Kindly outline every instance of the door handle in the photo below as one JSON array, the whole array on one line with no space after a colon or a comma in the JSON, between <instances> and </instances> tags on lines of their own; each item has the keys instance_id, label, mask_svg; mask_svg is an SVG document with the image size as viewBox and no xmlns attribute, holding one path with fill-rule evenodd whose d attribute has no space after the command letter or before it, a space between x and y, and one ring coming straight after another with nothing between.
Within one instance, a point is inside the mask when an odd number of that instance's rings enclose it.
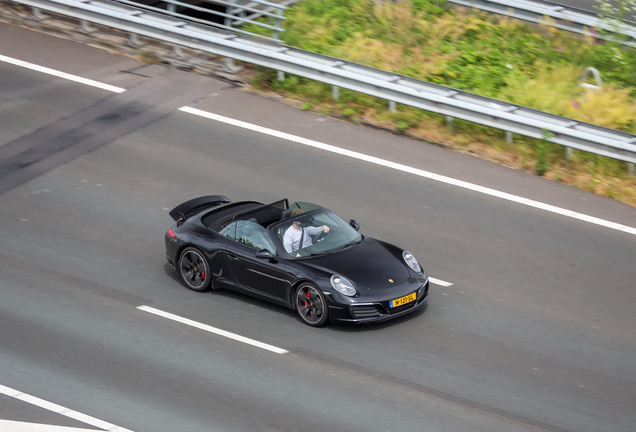
<instances>
[{"instance_id":1,"label":"door handle","mask_svg":"<svg viewBox=\"0 0 636 432\"><path fill-rule=\"evenodd\" d=\"M237 256L230 254L228 254L229 259L235 261L239 261L239 258Z\"/></svg>"}]
</instances>

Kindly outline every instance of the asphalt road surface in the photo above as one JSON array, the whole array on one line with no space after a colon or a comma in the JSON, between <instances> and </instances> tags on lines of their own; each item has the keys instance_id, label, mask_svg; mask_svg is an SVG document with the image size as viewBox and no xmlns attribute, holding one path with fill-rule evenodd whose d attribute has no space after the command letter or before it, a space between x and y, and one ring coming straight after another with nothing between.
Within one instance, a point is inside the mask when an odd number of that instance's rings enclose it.
<instances>
[{"instance_id":1,"label":"asphalt road surface","mask_svg":"<svg viewBox=\"0 0 636 432\"><path fill-rule=\"evenodd\" d=\"M176 110L182 105L394 162L626 226L636 228L636 208L435 146L292 109L274 98L263 98L224 82L158 66L149 66L125 57L15 27L0 24L0 55L126 89L120 94L0 60L0 233L0 384L129 431L472 431L629 432L636 423L636 235L299 143L296 139L270 134ZM361 223L361 232L399 245L413 252L433 278L449 283L432 285L427 311L373 326L328 326L317 330L302 324L292 311L225 291L200 294L186 290L164 258L163 235L172 223L167 211L188 198L210 194L269 202L282 198L319 203ZM6 394L0 396L0 419L103 430L108 428L34 408ZM138 307L148 306L204 325L195 327L148 312ZM208 331L209 326L256 341L253 345ZM280 348L280 354L257 344Z\"/></svg>"}]
</instances>

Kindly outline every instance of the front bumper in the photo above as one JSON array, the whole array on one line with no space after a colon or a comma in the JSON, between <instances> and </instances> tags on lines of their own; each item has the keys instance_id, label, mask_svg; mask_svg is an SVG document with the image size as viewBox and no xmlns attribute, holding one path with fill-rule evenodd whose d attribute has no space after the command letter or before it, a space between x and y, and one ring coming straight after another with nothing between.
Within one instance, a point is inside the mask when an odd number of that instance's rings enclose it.
<instances>
[{"instance_id":1,"label":"front bumper","mask_svg":"<svg viewBox=\"0 0 636 432\"><path fill-rule=\"evenodd\" d=\"M333 323L338 322L360 324L376 323L393 319L417 311L415 310L426 309L428 305L427 301L429 294L429 281L428 279L418 287L416 291L417 295L416 300L404 305L394 308L389 307L390 300L385 300L362 302L357 302L346 305L340 304L329 304L330 321Z\"/></svg>"}]
</instances>

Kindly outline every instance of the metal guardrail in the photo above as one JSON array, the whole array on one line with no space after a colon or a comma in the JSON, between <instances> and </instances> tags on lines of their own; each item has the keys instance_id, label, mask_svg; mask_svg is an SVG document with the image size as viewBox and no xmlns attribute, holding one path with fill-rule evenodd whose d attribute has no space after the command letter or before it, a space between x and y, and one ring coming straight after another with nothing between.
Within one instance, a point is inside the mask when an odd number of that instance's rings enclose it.
<instances>
[{"instance_id":1,"label":"metal guardrail","mask_svg":"<svg viewBox=\"0 0 636 432\"><path fill-rule=\"evenodd\" d=\"M565 146L636 164L636 135L629 134L468 93L326 56L203 26L104 0L12 0L18 3L156 39L193 49L199 50L285 72L344 88L459 119L538 139L544 138L546 129L553 134L549 141Z\"/></svg>"},{"instance_id":2,"label":"metal guardrail","mask_svg":"<svg viewBox=\"0 0 636 432\"><path fill-rule=\"evenodd\" d=\"M230 13L238 17L232 21L233 26L240 25L248 21L250 21L260 17L263 14L257 13L251 14L241 18L241 14L245 11L239 4L233 8ZM284 0L277 5L286 7L300 1L302 0ZM270 7L262 9L266 12L271 12L276 10L278 8ZM254 6L254 2L246 3L246 6ZM245 2L248 0L239 0Z\"/></svg>"},{"instance_id":3,"label":"metal guardrail","mask_svg":"<svg viewBox=\"0 0 636 432\"><path fill-rule=\"evenodd\" d=\"M564 30L594 37L600 39L617 41L624 45L636 48L636 23L611 17L603 17L593 12L580 9L544 0L445 0L450 3L470 8L475 8L489 12L514 18L551 26ZM593 31L589 29L600 29L604 32Z\"/></svg>"},{"instance_id":4,"label":"metal guardrail","mask_svg":"<svg viewBox=\"0 0 636 432\"><path fill-rule=\"evenodd\" d=\"M286 4L279 4L263 0L250 0L248 4L247 0L200 0L196 1L162 0L158 1L146 0L117 0L118 3L138 7L180 19L196 22L206 25L211 25L249 35L264 37L271 40L280 41L279 33L285 31L281 26L281 22L286 19L283 15L286 8ZM272 38L255 34L235 27L245 23L249 23L272 30L274 34ZM275 25L271 25L255 20L261 17L268 17L273 19ZM225 7L225 13L206 6ZM203 18L208 15L213 20ZM213 22L215 18L217 22Z\"/></svg>"}]
</instances>

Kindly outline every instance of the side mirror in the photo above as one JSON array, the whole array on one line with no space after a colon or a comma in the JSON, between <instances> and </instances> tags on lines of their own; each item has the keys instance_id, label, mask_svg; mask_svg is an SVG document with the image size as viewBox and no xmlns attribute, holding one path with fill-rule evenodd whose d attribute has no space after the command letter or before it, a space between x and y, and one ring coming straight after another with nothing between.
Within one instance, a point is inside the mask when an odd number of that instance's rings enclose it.
<instances>
[{"instance_id":1,"label":"side mirror","mask_svg":"<svg viewBox=\"0 0 636 432\"><path fill-rule=\"evenodd\" d=\"M275 256L268 250L267 249L263 249L261 250L260 250L255 253L255 257L261 259L276 260Z\"/></svg>"},{"instance_id":2,"label":"side mirror","mask_svg":"<svg viewBox=\"0 0 636 432\"><path fill-rule=\"evenodd\" d=\"M356 231L359 231L360 227L359 223L356 220L352 219L351 219L349 223Z\"/></svg>"}]
</instances>

